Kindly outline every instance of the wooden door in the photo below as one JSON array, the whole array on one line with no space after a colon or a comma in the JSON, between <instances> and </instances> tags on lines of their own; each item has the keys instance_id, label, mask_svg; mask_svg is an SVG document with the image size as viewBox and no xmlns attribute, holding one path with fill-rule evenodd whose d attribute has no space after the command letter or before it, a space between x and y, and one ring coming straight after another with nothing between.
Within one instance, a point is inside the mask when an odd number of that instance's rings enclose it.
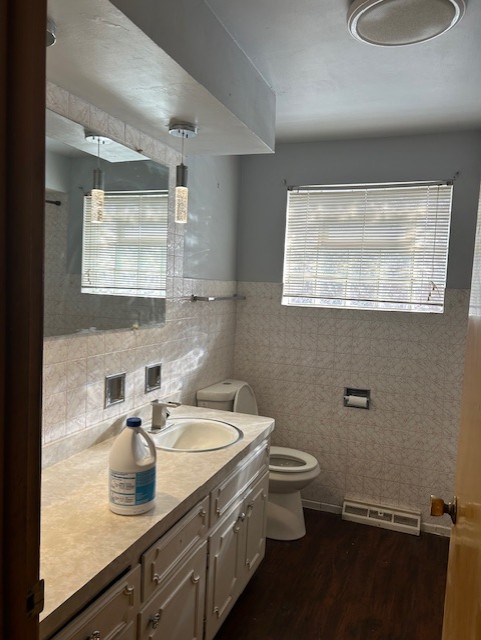
<instances>
[{"instance_id":1,"label":"wooden door","mask_svg":"<svg viewBox=\"0 0 481 640\"><path fill-rule=\"evenodd\" d=\"M2 578L0 582L0 637L11 640L34 640L38 635L38 609L34 605L38 583L39 547L41 408L43 305L44 162L45 152L45 62L46 0L6 0L0 3L0 345L0 562Z\"/></svg>"},{"instance_id":2,"label":"wooden door","mask_svg":"<svg viewBox=\"0 0 481 640\"><path fill-rule=\"evenodd\" d=\"M453 527L450 545L443 631L443 640L481 640L481 634L481 218L481 209L478 213L478 222L468 324L468 334L465 366L460 434L457 465L456 492L458 503L457 524Z\"/></svg>"}]
</instances>

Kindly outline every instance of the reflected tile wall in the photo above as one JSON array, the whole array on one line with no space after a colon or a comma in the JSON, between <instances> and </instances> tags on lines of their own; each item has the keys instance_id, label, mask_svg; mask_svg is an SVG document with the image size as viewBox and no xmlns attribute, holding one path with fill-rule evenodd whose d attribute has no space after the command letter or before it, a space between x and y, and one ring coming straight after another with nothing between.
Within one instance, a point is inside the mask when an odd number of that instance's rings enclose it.
<instances>
[{"instance_id":1,"label":"reflected tile wall","mask_svg":"<svg viewBox=\"0 0 481 640\"><path fill-rule=\"evenodd\" d=\"M195 404L195 394L198 389L230 376L232 370L236 314L235 303L230 301L210 302L194 302L173 297L167 300L167 320L165 326L138 330L113 331L45 339L44 344L43 426L44 461L50 464L92 443L80 432L92 430L94 439L108 436L113 422L122 422L127 415L138 414L149 416L149 402L156 398L175 400L187 404ZM235 292L236 282L183 280L179 298L193 294L201 296L229 296ZM126 372L126 402L104 409L104 377L118 372ZM160 390L144 393L144 366L158 362L162 362L162 386Z\"/></svg>"},{"instance_id":2,"label":"reflected tile wall","mask_svg":"<svg viewBox=\"0 0 481 640\"><path fill-rule=\"evenodd\" d=\"M468 290L447 290L445 314L426 314L297 308L281 306L281 284L240 282L237 291L248 299L238 306L234 376L251 382L256 393L261 413L276 418L273 444L302 449L312 454L319 460L321 471L319 478L303 492L305 498L325 504L341 506L344 497L420 509L425 522L440 524L429 516L429 497L432 492L448 497L453 495L456 452L469 295ZM343 407L343 393L346 386L371 389L372 402L370 411Z\"/></svg>"}]
</instances>

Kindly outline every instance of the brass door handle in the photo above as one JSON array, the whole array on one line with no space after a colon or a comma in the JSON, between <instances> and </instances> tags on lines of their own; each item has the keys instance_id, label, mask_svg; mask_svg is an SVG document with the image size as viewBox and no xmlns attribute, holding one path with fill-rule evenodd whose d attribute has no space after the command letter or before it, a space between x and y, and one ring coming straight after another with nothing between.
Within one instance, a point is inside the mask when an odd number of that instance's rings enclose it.
<instances>
[{"instance_id":1,"label":"brass door handle","mask_svg":"<svg viewBox=\"0 0 481 640\"><path fill-rule=\"evenodd\" d=\"M442 516L447 513L451 518L453 524L456 524L457 514L457 499L455 496L452 500L452 502L445 503L443 499L435 496L431 494L431 510L430 512L432 516Z\"/></svg>"}]
</instances>

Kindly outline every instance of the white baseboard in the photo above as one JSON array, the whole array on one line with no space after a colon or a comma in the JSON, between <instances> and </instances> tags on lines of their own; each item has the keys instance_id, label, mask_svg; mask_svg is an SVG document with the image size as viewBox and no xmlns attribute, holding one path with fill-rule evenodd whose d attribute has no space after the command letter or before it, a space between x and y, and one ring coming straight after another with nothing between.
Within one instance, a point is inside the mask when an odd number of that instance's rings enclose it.
<instances>
[{"instance_id":1,"label":"white baseboard","mask_svg":"<svg viewBox=\"0 0 481 640\"><path fill-rule=\"evenodd\" d=\"M451 527L442 525L438 525L429 523L421 523L421 531L427 533L441 536L446 537L450 537L451 533Z\"/></svg>"},{"instance_id":2,"label":"white baseboard","mask_svg":"<svg viewBox=\"0 0 481 640\"><path fill-rule=\"evenodd\" d=\"M303 507L314 510L320 511L337 514L342 514L342 507L337 505L333 505L328 503L323 503L316 501L306 499L302 499L302 503Z\"/></svg>"}]
</instances>

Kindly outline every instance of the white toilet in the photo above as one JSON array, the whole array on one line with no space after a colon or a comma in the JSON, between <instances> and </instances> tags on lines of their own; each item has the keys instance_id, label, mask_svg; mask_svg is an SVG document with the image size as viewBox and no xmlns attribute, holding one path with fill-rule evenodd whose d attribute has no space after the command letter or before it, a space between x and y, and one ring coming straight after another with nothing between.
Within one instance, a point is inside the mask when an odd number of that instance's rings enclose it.
<instances>
[{"instance_id":1,"label":"white toilet","mask_svg":"<svg viewBox=\"0 0 481 640\"><path fill-rule=\"evenodd\" d=\"M294 449L272 446L270 450L269 479L269 493L267 519L267 537L279 540L294 540L302 537L306 534L300 491L319 475L320 469L317 460L311 455ZM228 379L197 391L197 405L214 409L257 415L258 411L255 395L251 388L246 382L232 379Z\"/></svg>"},{"instance_id":2,"label":"white toilet","mask_svg":"<svg viewBox=\"0 0 481 640\"><path fill-rule=\"evenodd\" d=\"M307 453L294 449L282 447L272 446L270 450L269 479L269 495L267 525L267 537L278 540L293 540L303 537L306 531L300 491L317 477L320 472L319 464L315 457Z\"/></svg>"}]
</instances>

